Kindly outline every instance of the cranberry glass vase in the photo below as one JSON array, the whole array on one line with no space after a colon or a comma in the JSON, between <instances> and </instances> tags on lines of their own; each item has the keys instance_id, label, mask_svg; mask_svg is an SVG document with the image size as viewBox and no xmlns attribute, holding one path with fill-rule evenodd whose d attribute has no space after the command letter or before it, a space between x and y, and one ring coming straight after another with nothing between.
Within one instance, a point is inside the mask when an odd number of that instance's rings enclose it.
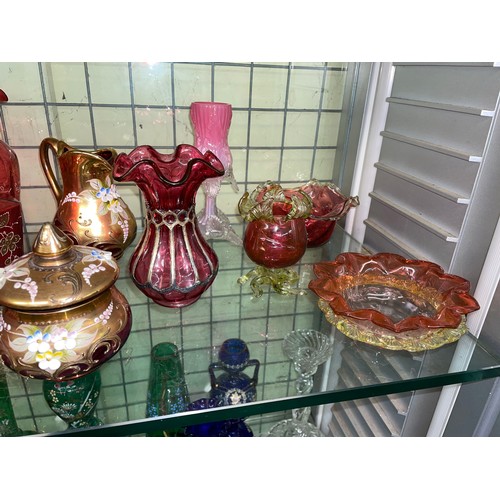
<instances>
[{"instance_id":1,"label":"cranberry glass vase","mask_svg":"<svg viewBox=\"0 0 500 500\"><path fill-rule=\"evenodd\" d=\"M232 168L232 155L228 143L228 135L232 117L232 108L230 104L218 102L193 102L190 107L190 116L193 127L194 137L194 145L203 153L210 151L216 155L223 164L225 173L222 177L207 179L202 184L202 189L205 195L205 205L198 215L200 228L204 236L209 239L225 239L237 245L242 245L241 238L235 233L226 215L217 207L216 200L220 190L221 183L226 179L230 182L234 191L238 191Z\"/></svg>"},{"instance_id":2,"label":"cranberry glass vase","mask_svg":"<svg viewBox=\"0 0 500 500\"><path fill-rule=\"evenodd\" d=\"M248 279L253 278L250 284L255 296L260 296L262 292L260 288L260 284L270 284L277 293L285 294L293 292L289 285L298 281L297 273L286 268L297 263L305 253L307 246L307 235L305 221L311 212L312 204L311 200L307 194L299 189L286 193L280 185L269 181L258 186L250 196L247 192L241 199L238 206L240 214L248 223L244 234L243 245L247 256L258 265L254 270L239 279L240 284L245 283Z\"/></svg>"},{"instance_id":3,"label":"cranberry glass vase","mask_svg":"<svg viewBox=\"0 0 500 500\"><path fill-rule=\"evenodd\" d=\"M17 157L13 150L4 142L4 137L2 132L0 143L0 198L7 199L20 200L20 170ZM9 101L7 95L0 88L0 103Z\"/></svg>"},{"instance_id":4,"label":"cranberry glass vase","mask_svg":"<svg viewBox=\"0 0 500 500\"><path fill-rule=\"evenodd\" d=\"M147 296L160 305L174 308L183 307L195 302L212 283L218 271L218 258L201 233L198 225L195 203L196 192L204 180L222 176L225 170L219 159L210 151L203 154L194 146L183 144L178 146L173 154L162 154L149 146L139 146L128 154L122 153L115 159L113 175L117 181L135 182L144 194L146 201L146 226L141 240L135 250L129 264L130 273L137 287Z\"/></svg>"},{"instance_id":5,"label":"cranberry glass vase","mask_svg":"<svg viewBox=\"0 0 500 500\"><path fill-rule=\"evenodd\" d=\"M17 258L24 254L23 239L23 222L22 209L20 201L20 170L17 156L7 143L3 139L3 130L0 136L0 267L4 267L8 265ZM8 101L7 95L0 89L0 102L4 102Z\"/></svg>"}]
</instances>

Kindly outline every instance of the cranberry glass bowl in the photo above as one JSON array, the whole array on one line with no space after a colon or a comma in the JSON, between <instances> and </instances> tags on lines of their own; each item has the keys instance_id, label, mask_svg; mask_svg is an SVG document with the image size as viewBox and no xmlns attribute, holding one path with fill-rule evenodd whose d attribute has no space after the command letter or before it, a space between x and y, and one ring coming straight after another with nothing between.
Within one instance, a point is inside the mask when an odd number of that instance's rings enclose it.
<instances>
[{"instance_id":1,"label":"cranberry glass bowl","mask_svg":"<svg viewBox=\"0 0 500 500\"><path fill-rule=\"evenodd\" d=\"M434 263L420 260L410 260L396 254L384 253L369 255L348 252L339 255L335 261L317 263L313 267L316 278L309 283L309 288L320 297L319 306L329 321L349 337L382 347L398 350L418 351L434 348L457 340L466 332L465 315L480 308L477 302L469 293L470 283L458 276L445 273L441 267Z\"/></svg>"},{"instance_id":2,"label":"cranberry glass bowl","mask_svg":"<svg viewBox=\"0 0 500 500\"><path fill-rule=\"evenodd\" d=\"M358 196L350 197L344 196L336 185L330 182L322 182L315 179L312 179L298 189L306 193L312 200L312 207L311 214L305 221L307 233L307 247L311 248L323 245L331 238L337 221L343 218L350 209L359 205L359 200Z\"/></svg>"}]
</instances>

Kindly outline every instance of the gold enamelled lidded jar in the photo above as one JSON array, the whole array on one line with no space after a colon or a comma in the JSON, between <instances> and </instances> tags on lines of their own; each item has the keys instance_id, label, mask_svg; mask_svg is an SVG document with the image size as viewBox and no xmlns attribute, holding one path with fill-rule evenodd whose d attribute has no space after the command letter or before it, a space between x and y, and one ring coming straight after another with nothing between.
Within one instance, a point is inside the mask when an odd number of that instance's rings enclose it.
<instances>
[{"instance_id":1,"label":"gold enamelled lidded jar","mask_svg":"<svg viewBox=\"0 0 500 500\"><path fill-rule=\"evenodd\" d=\"M22 376L55 381L64 381L78 378L95 370L119 351L127 339L131 329L132 318L130 307L126 299L114 285L119 275L119 267L111 253L100 249L72 244L68 236L50 223L45 223L38 233L31 252L15 260L11 265L0 269L0 306L4 307L0 314L0 356L6 366Z\"/></svg>"}]
</instances>

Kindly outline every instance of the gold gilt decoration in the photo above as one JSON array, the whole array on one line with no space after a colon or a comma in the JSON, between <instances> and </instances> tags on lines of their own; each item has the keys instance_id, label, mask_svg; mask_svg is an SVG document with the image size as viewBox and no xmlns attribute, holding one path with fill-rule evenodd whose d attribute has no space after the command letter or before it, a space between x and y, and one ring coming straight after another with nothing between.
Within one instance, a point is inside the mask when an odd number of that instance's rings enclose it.
<instances>
[{"instance_id":1,"label":"gold gilt decoration","mask_svg":"<svg viewBox=\"0 0 500 500\"><path fill-rule=\"evenodd\" d=\"M446 344L458 341L467 331L466 319L464 314L461 322L457 328L445 328L413 330L399 334L380 327L375 327L371 322L357 320L335 314L327 301L319 299L318 306L325 315L326 319L345 335L353 340L363 342L374 346L392 350L405 350L411 352L418 352L426 350L438 348Z\"/></svg>"},{"instance_id":2,"label":"gold gilt decoration","mask_svg":"<svg viewBox=\"0 0 500 500\"><path fill-rule=\"evenodd\" d=\"M119 268L111 253L90 247L74 246L65 234L50 223L44 223L34 243L32 252L23 256L4 268L0 268L0 305L25 310L49 310L82 302L98 295L113 285L119 274Z\"/></svg>"},{"instance_id":3,"label":"gold gilt decoration","mask_svg":"<svg viewBox=\"0 0 500 500\"><path fill-rule=\"evenodd\" d=\"M241 198L238 205L239 212L243 219L248 222L258 220L265 220L274 221L276 214L276 204L280 204L283 210L282 219L284 222L296 218L307 218L311 214L312 206L312 200L304 191L297 189L292 192L286 193L282 186L270 181L260 184L250 195L247 191Z\"/></svg>"},{"instance_id":4,"label":"gold gilt decoration","mask_svg":"<svg viewBox=\"0 0 500 500\"><path fill-rule=\"evenodd\" d=\"M134 216L120 195L116 186L112 181L112 168L117 155L116 151L110 147L91 152L77 150L62 141L49 137L41 142L39 149L39 159L46 178L58 204L57 210L52 223L59 228L76 244L94 247L98 249L111 252L116 259L120 258L125 248L129 246L135 238L137 229ZM60 184L56 176L56 165L61 173L62 184ZM53 155L55 161L54 165L50 162Z\"/></svg>"},{"instance_id":5,"label":"gold gilt decoration","mask_svg":"<svg viewBox=\"0 0 500 500\"><path fill-rule=\"evenodd\" d=\"M257 266L246 274L238 278L237 282L242 285L248 281L254 297L260 297L263 293L263 286L268 285L276 292L282 295L303 295L307 293L307 289L293 288L299 281L299 276L297 272L293 270L285 268L281 269L271 269L261 266Z\"/></svg>"},{"instance_id":6,"label":"gold gilt decoration","mask_svg":"<svg viewBox=\"0 0 500 500\"><path fill-rule=\"evenodd\" d=\"M116 353L127 339L131 328L131 310L126 298L113 286L119 274L118 266L111 253L89 247L72 245L70 240L61 230L46 222L40 230L33 245L33 251L16 260L13 264L0 269L0 306L4 307L0 314L0 358L6 366L22 376L55 381L63 381L77 378L93 371Z\"/></svg>"}]
</instances>

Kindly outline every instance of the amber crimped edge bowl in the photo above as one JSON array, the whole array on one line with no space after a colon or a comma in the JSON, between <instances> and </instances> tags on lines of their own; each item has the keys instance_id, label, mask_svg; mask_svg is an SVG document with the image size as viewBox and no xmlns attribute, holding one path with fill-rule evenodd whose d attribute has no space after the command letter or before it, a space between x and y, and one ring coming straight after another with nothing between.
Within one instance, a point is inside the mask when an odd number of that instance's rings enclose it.
<instances>
[{"instance_id":1,"label":"amber crimped edge bowl","mask_svg":"<svg viewBox=\"0 0 500 500\"><path fill-rule=\"evenodd\" d=\"M447 328L427 329L423 328L404 332L398 334L374 324L369 321L356 320L351 318L341 316L337 316L326 301L319 299L318 305L328 321L347 337L353 340L365 343L376 347L399 351L403 350L411 352L419 352L427 350L435 349L444 345L458 341L468 331L465 316L463 316L458 328Z\"/></svg>"},{"instance_id":2,"label":"amber crimped edge bowl","mask_svg":"<svg viewBox=\"0 0 500 500\"><path fill-rule=\"evenodd\" d=\"M427 261L407 259L394 253L381 253L370 255L348 252L340 254L334 261L317 263L312 266L317 279L310 280L309 287L320 298L319 306L329 321L351 338L390 349L423 350L433 348L457 340L466 332L465 315L479 309L479 304L469 293L470 283L462 277L446 273L439 265Z\"/></svg>"}]
</instances>

